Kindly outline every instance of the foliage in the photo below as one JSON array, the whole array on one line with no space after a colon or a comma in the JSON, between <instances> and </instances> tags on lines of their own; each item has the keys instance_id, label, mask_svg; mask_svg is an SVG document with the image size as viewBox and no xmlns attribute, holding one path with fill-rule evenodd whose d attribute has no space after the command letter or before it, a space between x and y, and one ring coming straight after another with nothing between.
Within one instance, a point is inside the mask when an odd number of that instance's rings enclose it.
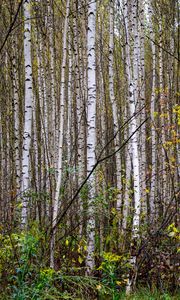
<instances>
[{"instance_id":1,"label":"foliage","mask_svg":"<svg viewBox=\"0 0 180 300\"><path fill-rule=\"evenodd\" d=\"M141 245L141 251L138 257L138 270L139 268L138 277L138 282L143 285L148 284L150 288L155 288L161 291L161 292L166 291L176 292L178 284L178 271L179 263L178 254L179 250L178 246L179 240L179 231L174 222L168 226L166 230L158 232L149 238L148 241Z\"/></svg>"},{"instance_id":2,"label":"foliage","mask_svg":"<svg viewBox=\"0 0 180 300\"><path fill-rule=\"evenodd\" d=\"M175 223L173 223L169 225L167 229L169 237L173 238L173 239L177 240L177 243L179 239L180 241L180 231L175 225Z\"/></svg>"},{"instance_id":3,"label":"foliage","mask_svg":"<svg viewBox=\"0 0 180 300\"><path fill-rule=\"evenodd\" d=\"M18 244L20 257L18 262L19 264L18 268L16 268L16 272L14 276L13 277L14 282L13 289L14 290L13 295L13 299L17 299L17 300L26 298L29 289L28 287L29 279L32 275L32 272L36 271L35 270L33 261L37 256L37 252L39 240L39 236L37 235L33 235L30 233L22 232L20 235Z\"/></svg>"},{"instance_id":4,"label":"foliage","mask_svg":"<svg viewBox=\"0 0 180 300\"><path fill-rule=\"evenodd\" d=\"M38 231L36 225L28 232L23 232L16 234L1 236L1 246L0 250L1 260L1 274L7 266L2 264L5 259L11 268L6 270L8 275L7 279L6 291L1 293L1 300L7 300L11 294L11 299L18 300L35 299L33 300L68 299L74 300L77 299L94 299L98 296L100 300L134 299L137 300L142 299L144 300L149 299L153 300L158 299L167 300L174 299L179 299L172 296L167 292L163 291L159 292L155 288L153 291L141 288L133 294L129 296L125 296L125 291L126 279L125 275L129 267L127 257L110 252L102 252L102 261L98 269L101 274L101 278L90 277L75 275L69 275L62 269L58 271L45 267L41 267L42 263L38 264L40 252L38 246L43 235ZM169 235L169 239L177 239L177 228L173 222L166 230ZM86 244L84 240L82 240L76 243L78 254L86 250ZM65 240L65 248L72 246L70 237Z\"/></svg>"},{"instance_id":5,"label":"foliage","mask_svg":"<svg viewBox=\"0 0 180 300\"><path fill-rule=\"evenodd\" d=\"M1 279L2 281L5 270L8 275L5 282L2 284L6 285L6 291L3 295L2 299L6 299L7 295L11 295L11 299L17 300L34 299L38 300L49 299L91 299L97 294L99 282L96 278L74 275L68 275L62 271L56 271L50 268L41 268L40 259L40 252L39 245L42 234L32 227L32 229L28 232L23 231L18 234L13 234L2 236L0 236L1 240L0 256L1 260ZM84 240L80 240L75 246L79 255L83 256L83 252L86 251L86 244ZM108 289L105 285L102 289L101 293L105 293ZM65 245L67 248L70 244L66 238ZM79 265L83 262L78 259ZM75 271L79 268L75 269Z\"/></svg>"},{"instance_id":6,"label":"foliage","mask_svg":"<svg viewBox=\"0 0 180 300\"><path fill-rule=\"evenodd\" d=\"M101 255L103 260L101 264L98 269L102 272L102 283L110 288L112 296L112 299L115 300L119 299L119 290L126 284L127 280L125 277L126 275L125 268L129 267L127 260L127 258L123 256L117 255L111 252L105 252Z\"/></svg>"}]
</instances>

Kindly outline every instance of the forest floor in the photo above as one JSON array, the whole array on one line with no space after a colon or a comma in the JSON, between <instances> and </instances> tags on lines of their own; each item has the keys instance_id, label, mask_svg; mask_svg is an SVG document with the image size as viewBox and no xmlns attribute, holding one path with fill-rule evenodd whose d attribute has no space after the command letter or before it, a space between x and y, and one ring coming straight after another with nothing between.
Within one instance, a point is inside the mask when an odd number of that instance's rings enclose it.
<instances>
[{"instance_id":1,"label":"forest floor","mask_svg":"<svg viewBox=\"0 0 180 300\"><path fill-rule=\"evenodd\" d=\"M163 292L165 293L156 290L154 293L150 292L149 289L145 289L143 288L129 296L125 296L125 293L120 294L118 299L117 300L180 300L180 291L178 292L174 295L172 295L169 293ZM114 299L115 300L116 300L116 298Z\"/></svg>"},{"instance_id":2,"label":"forest floor","mask_svg":"<svg viewBox=\"0 0 180 300\"><path fill-rule=\"evenodd\" d=\"M64 291L64 293L57 293L57 294L52 291L52 293L49 293L49 291L44 291L44 293L40 296L36 296L34 295L31 299L27 294L23 296L22 293L13 294L9 295L8 294L7 292L3 293L0 294L0 300L53 300L63 300L67 299L72 300L180 300L180 291L178 291L173 295L167 292L163 292L156 290L153 292L146 288L141 288L143 289L140 289L136 292L128 296L125 295L125 291L110 295L103 295L103 297L100 293L99 296L86 295L85 297L82 293L81 296L75 296L71 295L68 291Z\"/></svg>"}]
</instances>

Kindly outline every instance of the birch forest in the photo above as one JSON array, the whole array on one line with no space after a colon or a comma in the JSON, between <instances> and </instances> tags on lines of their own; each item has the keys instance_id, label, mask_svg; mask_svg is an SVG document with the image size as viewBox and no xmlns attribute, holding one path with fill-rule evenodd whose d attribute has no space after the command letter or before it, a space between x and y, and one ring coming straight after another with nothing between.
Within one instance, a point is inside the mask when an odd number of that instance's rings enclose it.
<instances>
[{"instance_id":1,"label":"birch forest","mask_svg":"<svg viewBox=\"0 0 180 300\"><path fill-rule=\"evenodd\" d=\"M62 299L81 300L160 299L165 300L180 299L179 284L180 236L178 208L180 197L180 23L179 0L0 0L0 299L30 300L55 300Z\"/></svg>"}]
</instances>

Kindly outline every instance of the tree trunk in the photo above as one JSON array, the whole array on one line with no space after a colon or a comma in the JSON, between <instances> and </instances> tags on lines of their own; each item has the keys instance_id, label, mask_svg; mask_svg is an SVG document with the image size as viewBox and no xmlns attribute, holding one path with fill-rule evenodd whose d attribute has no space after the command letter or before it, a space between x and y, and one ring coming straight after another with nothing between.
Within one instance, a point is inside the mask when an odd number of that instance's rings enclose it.
<instances>
[{"instance_id":1,"label":"tree trunk","mask_svg":"<svg viewBox=\"0 0 180 300\"><path fill-rule=\"evenodd\" d=\"M65 104L64 100L65 94L65 71L66 67L67 47L67 41L69 10L69 6L70 0L67 0L66 7L66 13L64 25L63 40L63 58L62 63L61 70L60 99L60 116L59 137L58 154L57 175L56 188L55 193L55 197L53 203L52 225L52 229L56 224L58 212L58 209L60 205L59 196L60 196L60 192L62 177L62 161L63 147L64 125L64 108ZM53 269L55 265L54 262L55 240L55 229L53 229L51 241L50 250L50 265Z\"/></svg>"},{"instance_id":2,"label":"tree trunk","mask_svg":"<svg viewBox=\"0 0 180 300\"><path fill-rule=\"evenodd\" d=\"M96 160L95 154L96 138L96 79L95 68L96 64L95 59L95 44L96 22L96 3L89 0L88 11L88 38L87 42L88 54L88 92L87 115L87 176L91 172ZM88 210L87 233L87 240L88 238L87 247L87 256L86 260L87 272L88 274L92 273L95 263L94 253L95 247L95 226L94 209L93 209L95 198L95 174L93 173L90 177L88 183L89 188L88 201Z\"/></svg>"},{"instance_id":3,"label":"tree trunk","mask_svg":"<svg viewBox=\"0 0 180 300\"><path fill-rule=\"evenodd\" d=\"M22 215L21 224L23 228L27 225L28 207L28 202L27 204L28 198L24 194L28 191L29 185L30 159L30 149L31 137L32 115L32 102L33 98L32 89L32 73L31 50L31 19L30 21L31 16L30 12L31 6L31 1L27 0L24 4L24 16L25 20L24 25L24 53L25 75L25 91L24 114L24 121L23 142L22 165L21 191L23 195L22 198Z\"/></svg>"}]
</instances>

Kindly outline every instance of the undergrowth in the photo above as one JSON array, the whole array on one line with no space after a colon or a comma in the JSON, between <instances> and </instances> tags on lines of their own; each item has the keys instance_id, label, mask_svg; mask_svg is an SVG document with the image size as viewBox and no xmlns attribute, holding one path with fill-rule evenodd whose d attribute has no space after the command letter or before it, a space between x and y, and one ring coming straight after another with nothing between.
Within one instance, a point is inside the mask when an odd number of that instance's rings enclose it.
<instances>
[{"instance_id":1,"label":"undergrowth","mask_svg":"<svg viewBox=\"0 0 180 300\"><path fill-rule=\"evenodd\" d=\"M74 300L119 300L123 299L132 300L176 300L180 299L180 295L177 290L171 290L171 294L166 287L166 285L162 285L162 280L167 277L161 276L161 288L154 287L148 288L141 287L137 288L136 292L128 296L125 295L125 289L127 282L127 277L129 270L128 256L124 255L120 255L110 252L103 252L99 261L99 266L96 270L96 277L90 276L86 277L83 272L83 261L86 248L85 241L78 244L77 248L79 268L77 265L67 267L62 265L57 271L47 267L47 263L42 254L43 242L45 245L44 234L38 231L38 227L34 226L28 232L24 232L0 235L0 300L61 300L65 299ZM65 240L66 248L71 246L67 239ZM176 293L173 296L172 292Z\"/></svg>"}]
</instances>

